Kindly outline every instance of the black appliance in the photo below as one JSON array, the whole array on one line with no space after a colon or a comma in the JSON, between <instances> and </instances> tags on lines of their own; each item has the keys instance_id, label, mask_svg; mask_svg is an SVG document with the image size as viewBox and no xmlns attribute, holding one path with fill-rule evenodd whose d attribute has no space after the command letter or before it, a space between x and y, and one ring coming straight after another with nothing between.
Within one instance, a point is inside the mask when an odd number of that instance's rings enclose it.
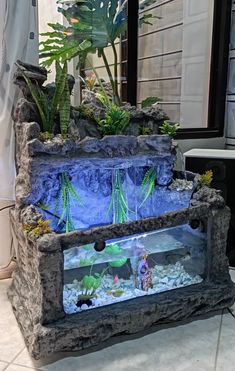
<instances>
[{"instance_id":1,"label":"black appliance","mask_svg":"<svg viewBox=\"0 0 235 371\"><path fill-rule=\"evenodd\" d=\"M235 267L235 151L225 150L216 150L194 149L184 154L185 158L185 168L190 171L201 174L208 170L213 170L213 178L212 187L222 191L222 194L225 199L226 203L230 208L232 213L228 236L227 245L227 254L229 261L230 266Z\"/></svg>"}]
</instances>

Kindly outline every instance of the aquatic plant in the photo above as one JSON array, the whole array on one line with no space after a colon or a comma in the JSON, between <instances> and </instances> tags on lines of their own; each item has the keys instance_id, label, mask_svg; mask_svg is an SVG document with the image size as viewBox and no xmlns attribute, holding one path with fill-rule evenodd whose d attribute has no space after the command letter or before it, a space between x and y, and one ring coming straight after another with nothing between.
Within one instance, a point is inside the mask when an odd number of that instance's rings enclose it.
<instances>
[{"instance_id":1,"label":"aquatic plant","mask_svg":"<svg viewBox=\"0 0 235 371\"><path fill-rule=\"evenodd\" d=\"M162 126L159 127L160 131L161 134L168 135L172 138L174 138L176 136L178 129L179 131L180 125L179 123L172 124L165 121Z\"/></svg>"},{"instance_id":2,"label":"aquatic plant","mask_svg":"<svg viewBox=\"0 0 235 371\"><path fill-rule=\"evenodd\" d=\"M79 267L83 267L93 265L97 259L98 258L92 257L94 258L81 258L79 262Z\"/></svg>"},{"instance_id":3,"label":"aquatic plant","mask_svg":"<svg viewBox=\"0 0 235 371\"><path fill-rule=\"evenodd\" d=\"M120 248L118 244L114 244L107 246L105 249L105 253L109 255L120 255L122 253L122 249Z\"/></svg>"},{"instance_id":4,"label":"aquatic plant","mask_svg":"<svg viewBox=\"0 0 235 371\"><path fill-rule=\"evenodd\" d=\"M108 263L110 267L115 268L119 268L125 265L126 264L128 259L127 258L123 258L115 261L112 261Z\"/></svg>"},{"instance_id":5,"label":"aquatic plant","mask_svg":"<svg viewBox=\"0 0 235 371\"><path fill-rule=\"evenodd\" d=\"M112 194L110 203L108 211L113 213L113 222L114 224L119 223L124 223L129 220L128 215L128 205L125 197L123 188L121 180L121 173L119 169L113 171L113 181Z\"/></svg>"},{"instance_id":6,"label":"aquatic plant","mask_svg":"<svg viewBox=\"0 0 235 371\"><path fill-rule=\"evenodd\" d=\"M25 224L23 225L23 229L26 233L32 237L37 238L38 238L46 234L52 233L52 228L51 230L50 223L52 221L48 220L38 219L36 223L37 224Z\"/></svg>"},{"instance_id":7,"label":"aquatic plant","mask_svg":"<svg viewBox=\"0 0 235 371\"><path fill-rule=\"evenodd\" d=\"M79 204L77 205L81 205L81 201L72 184L69 177L67 173L63 173L59 175L60 183L60 187L58 201L62 198L63 206L62 211L58 224L59 225L65 221L65 225L66 233L70 232L70 231L75 229L72 218L71 213L71 200L73 199Z\"/></svg>"},{"instance_id":8,"label":"aquatic plant","mask_svg":"<svg viewBox=\"0 0 235 371\"><path fill-rule=\"evenodd\" d=\"M213 179L213 174L212 170L209 170L207 171L203 174L200 176L198 185L199 187L200 188L204 186L210 187Z\"/></svg>"},{"instance_id":9,"label":"aquatic plant","mask_svg":"<svg viewBox=\"0 0 235 371\"><path fill-rule=\"evenodd\" d=\"M151 167L145 174L141 184L141 194L142 192L143 199L139 207L142 207L143 205L154 192L155 188L156 175L156 171L155 167Z\"/></svg>"},{"instance_id":10,"label":"aquatic plant","mask_svg":"<svg viewBox=\"0 0 235 371\"><path fill-rule=\"evenodd\" d=\"M119 135L124 134L124 132L130 120L130 116L128 112L125 110L114 104L111 104L107 109L105 114L105 118L104 119L96 118L96 120L99 126L99 129L103 135Z\"/></svg>"},{"instance_id":11,"label":"aquatic plant","mask_svg":"<svg viewBox=\"0 0 235 371\"><path fill-rule=\"evenodd\" d=\"M62 67L60 65L58 61L56 61L56 68L55 89L54 94L51 101L48 97L39 86L32 82L30 78L29 79L24 71L23 67L16 63L18 69L25 81L28 87L34 101L37 107L40 117L42 125L42 129L43 133L42 138L44 140L52 139L55 119L57 113L59 113L60 119L60 131L62 135L66 135L68 133L68 129L70 120L70 94L67 77L67 61L65 61Z\"/></svg>"},{"instance_id":12,"label":"aquatic plant","mask_svg":"<svg viewBox=\"0 0 235 371\"><path fill-rule=\"evenodd\" d=\"M94 275L91 274L93 266L92 265L90 271L89 275L85 275L81 281L80 284L81 290L82 288L82 294L78 296L80 300L84 301L88 299L91 299L95 297L95 293L97 289L101 286L102 280L105 273L109 268L110 267L105 268L99 275L99 273L95 273Z\"/></svg>"},{"instance_id":13,"label":"aquatic plant","mask_svg":"<svg viewBox=\"0 0 235 371\"><path fill-rule=\"evenodd\" d=\"M116 44L116 40L120 38L127 30L127 0L122 2L118 0L106 1L100 0L78 1L74 0L69 2L69 6L57 8L62 13L68 22L68 26L64 26L58 23L55 24L51 23L47 24L52 28L52 31L41 34L49 38L41 43L40 57L47 59L42 63L48 67L56 60L62 63L75 57L79 56L79 62L84 64L87 60L88 53L97 53L103 60L113 92L114 102L119 105L121 103L118 86L118 54ZM111 47L111 51L113 55L114 65L113 73L109 65L105 49L109 44ZM144 14L140 16L139 23L140 28L144 24L151 24L150 21L153 18L151 14ZM140 3L140 10L144 9L157 0L142 0ZM59 3L66 6L68 1L60 0Z\"/></svg>"}]
</instances>

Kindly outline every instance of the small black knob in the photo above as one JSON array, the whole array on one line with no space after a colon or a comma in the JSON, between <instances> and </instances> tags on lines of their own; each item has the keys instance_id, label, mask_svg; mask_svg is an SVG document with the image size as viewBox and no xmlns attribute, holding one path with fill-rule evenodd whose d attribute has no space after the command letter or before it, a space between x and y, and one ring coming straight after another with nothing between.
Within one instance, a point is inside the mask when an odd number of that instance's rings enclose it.
<instances>
[{"instance_id":1,"label":"small black knob","mask_svg":"<svg viewBox=\"0 0 235 371\"><path fill-rule=\"evenodd\" d=\"M104 241L97 241L99 242L95 242L94 247L94 249L98 252L100 252L104 250L106 246L106 242Z\"/></svg>"},{"instance_id":2,"label":"small black knob","mask_svg":"<svg viewBox=\"0 0 235 371\"><path fill-rule=\"evenodd\" d=\"M196 229L199 228L200 224L200 221L196 219L192 220L189 222L189 224L192 229Z\"/></svg>"}]
</instances>

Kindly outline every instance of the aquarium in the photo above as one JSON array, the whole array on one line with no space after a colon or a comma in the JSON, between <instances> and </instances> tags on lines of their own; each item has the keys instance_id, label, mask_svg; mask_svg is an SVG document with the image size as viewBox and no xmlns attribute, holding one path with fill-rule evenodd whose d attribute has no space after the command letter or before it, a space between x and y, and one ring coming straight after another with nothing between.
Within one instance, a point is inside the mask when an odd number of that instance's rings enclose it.
<instances>
[{"instance_id":1,"label":"aquarium","mask_svg":"<svg viewBox=\"0 0 235 371\"><path fill-rule=\"evenodd\" d=\"M146 295L150 295L191 285L201 283L206 276L206 261L207 239L206 233L193 230L188 224L180 226L106 241L102 241L68 249L64 253L64 311L69 314L115 303Z\"/></svg>"}]
</instances>

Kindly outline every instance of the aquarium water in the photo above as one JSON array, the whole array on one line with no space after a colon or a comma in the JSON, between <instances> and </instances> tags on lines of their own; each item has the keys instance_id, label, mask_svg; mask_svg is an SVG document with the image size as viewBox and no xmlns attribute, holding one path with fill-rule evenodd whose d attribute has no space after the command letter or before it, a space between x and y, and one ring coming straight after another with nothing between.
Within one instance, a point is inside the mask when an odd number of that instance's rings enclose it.
<instances>
[{"instance_id":1,"label":"aquarium water","mask_svg":"<svg viewBox=\"0 0 235 371\"><path fill-rule=\"evenodd\" d=\"M64 291L63 300L65 313L71 314L147 295L155 294L195 284L201 283L205 277L206 267L206 256L207 238L206 234L191 229L189 225L175 227L107 241L102 251L95 251L95 243L68 249L64 253Z\"/></svg>"}]
</instances>

